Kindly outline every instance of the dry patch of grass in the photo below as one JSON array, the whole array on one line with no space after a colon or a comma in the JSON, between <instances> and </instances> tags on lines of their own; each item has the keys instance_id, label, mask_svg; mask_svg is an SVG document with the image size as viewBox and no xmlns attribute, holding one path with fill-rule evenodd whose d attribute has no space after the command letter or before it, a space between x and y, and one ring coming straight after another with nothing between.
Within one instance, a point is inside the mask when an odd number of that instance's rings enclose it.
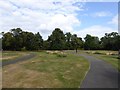
<instances>
[{"instance_id":1,"label":"dry patch of grass","mask_svg":"<svg viewBox=\"0 0 120 90\"><path fill-rule=\"evenodd\" d=\"M20 66L22 65L16 64L12 65L10 65L4 68L3 69L3 88L14 88L12 87L17 88L29 88L27 87L32 88L46 88L50 86L52 87L57 86L55 87L60 87L61 83L61 82L58 81L60 80L55 79L53 75L49 73L45 73L32 70L26 69L22 67Z\"/></svg>"},{"instance_id":2,"label":"dry patch of grass","mask_svg":"<svg viewBox=\"0 0 120 90\"><path fill-rule=\"evenodd\" d=\"M3 87L6 88L76 88L80 87L80 85L84 77L84 76L88 69L89 65L87 61L82 57L75 56L70 54L67 55L67 57L61 58L56 56L56 54L48 54L45 52L36 52L37 56L34 58L30 60L15 64L13 64L3 67Z\"/></svg>"},{"instance_id":3,"label":"dry patch of grass","mask_svg":"<svg viewBox=\"0 0 120 90\"><path fill-rule=\"evenodd\" d=\"M86 50L83 52L90 54L95 54L108 55L118 55L118 52L117 51L113 51L101 50Z\"/></svg>"},{"instance_id":4,"label":"dry patch of grass","mask_svg":"<svg viewBox=\"0 0 120 90\"><path fill-rule=\"evenodd\" d=\"M56 54L58 58L59 57L67 57L66 53L62 51L46 51L47 54Z\"/></svg>"}]
</instances>

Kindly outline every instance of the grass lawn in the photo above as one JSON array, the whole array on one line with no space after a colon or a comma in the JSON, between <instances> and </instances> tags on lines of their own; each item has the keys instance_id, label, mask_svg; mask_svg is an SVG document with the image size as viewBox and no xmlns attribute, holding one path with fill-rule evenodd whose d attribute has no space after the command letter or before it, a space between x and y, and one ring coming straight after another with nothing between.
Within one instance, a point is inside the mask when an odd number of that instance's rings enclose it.
<instances>
[{"instance_id":1,"label":"grass lawn","mask_svg":"<svg viewBox=\"0 0 120 90\"><path fill-rule=\"evenodd\" d=\"M13 60L19 57L29 54L28 52L24 52L20 51L22 52L18 51L3 51L2 54L2 59L0 59L0 62L2 60L4 62L9 60Z\"/></svg>"},{"instance_id":2,"label":"grass lawn","mask_svg":"<svg viewBox=\"0 0 120 90\"><path fill-rule=\"evenodd\" d=\"M117 53L119 52L115 51L108 51L98 50L94 51L96 50L93 50L89 51L83 51L86 52L99 58L111 64L112 65L120 71L120 68L118 62L119 61ZM111 52L112 55L110 55Z\"/></svg>"},{"instance_id":3,"label":"grass lawn","mask_svg":"<svg viewBox=\"0 0 120 90\"><path fill-rule=\"evenodd\" d=\"M49 54L44 51L42 52L36 52L36 57L30 60L19 63L14 64L3 67L3 87L20 88L56 88L76 88L80 87L80 85L82 81L83 80L86 73L88 71L89 65L88 61L83 58L84 57L76 56L71 54L67 54L67 57L61 57L57 54Z\"/></svg>"}]
</instances>

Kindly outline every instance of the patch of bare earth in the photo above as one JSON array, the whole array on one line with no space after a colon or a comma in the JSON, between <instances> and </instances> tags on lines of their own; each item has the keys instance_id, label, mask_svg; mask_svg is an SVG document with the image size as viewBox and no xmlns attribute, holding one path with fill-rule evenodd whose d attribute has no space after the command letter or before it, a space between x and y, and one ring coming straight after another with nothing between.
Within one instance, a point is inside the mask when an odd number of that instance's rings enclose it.
<instances>
[{"instance_id":1,"label":"patch of bare earth","mask_svg":"<svg viewBox=\"0 0 120 90\"><path fill-rule=\"evenodd\" d=\"M61 87L62 83L58 80L56 78L52 73L46 73L30 70L26 69L22 67L22 64L18 64L20 63L16 64L12 64L4 67L3 70L3 81L2 79L3 83L2 81L3 88L44 88L57 87Z\"/></svg>"}]
</instances>

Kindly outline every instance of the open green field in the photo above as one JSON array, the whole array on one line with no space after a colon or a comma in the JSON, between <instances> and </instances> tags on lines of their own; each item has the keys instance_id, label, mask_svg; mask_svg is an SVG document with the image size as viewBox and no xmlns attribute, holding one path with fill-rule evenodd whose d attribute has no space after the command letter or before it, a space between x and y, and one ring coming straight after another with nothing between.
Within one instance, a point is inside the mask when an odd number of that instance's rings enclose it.
<instances>
[{"instance_id":1,"label":"open green field","mask_svg":"<svg viewBox=\"0 0 120 90\"><path fill-rule=\"evenodd\" d=\"M86 51L82 51L84 52L94 56L101 59L102 60L103 60L109 63L119 70L120 72L120 68L118 62L119 61L118 56L118 51L112 51L98 50L88 50Z\"/></svg>"},{"instance_id":2,"label":"open green field","mask_svg":"<svg viewBox=\"0 0 120 90\"><path fill-rule=\"evenodd\" d=\"M83 57L74 55L75 51L63 51L65 52L59 51L41 51L37 52L32 52L37 55L35 57L29 60L6 66L3 67L3 87L6 88L78 88L84 79L85 76L89 68L89 64L87 60L84 58ZM111 51L93 50L89 50L91 51L85 50L79 50L78 52L79 54L84 53L94 56L109 63L115 67L116 68L120 70L120 69L118 66L118 60L117 51ZM4 57L14 56L17 58L23 55L26 55L31 52L20 52L10 51L7 51L3 52ZM12 58L8 60L12 60L16 58ZM3 60L4 62L4 59Z\"/></svg>"},{"instance_id":3,"label":"open green field","mask_svg":"<svg viewBox=\"0 0 120 90\"><path fill-rule=\"evenodd\" d=\"M36 53L36 57L33 58L29 60L19 63L13 64L3 67L3 87L8 88L51 88L78 88L82 82L85 76L87 71L88 71L89 65L88 61L84 58L79 56L71 55L73 54L68 54L63 52L51 53L44 51L40 52L33 52Z\"/></svg>"}]
</instances>

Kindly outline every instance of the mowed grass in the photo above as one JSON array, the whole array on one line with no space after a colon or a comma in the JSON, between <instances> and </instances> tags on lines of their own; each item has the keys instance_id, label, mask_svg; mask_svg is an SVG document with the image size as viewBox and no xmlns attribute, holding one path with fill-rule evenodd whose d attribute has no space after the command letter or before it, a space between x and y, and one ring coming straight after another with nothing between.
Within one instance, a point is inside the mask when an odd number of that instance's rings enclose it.
<instances>
[{"instance_id":1,"label":"mowed grass","mask_svg":"<svg viewBox=\"0 0 120 90\"><path fill-rule=\"evenodd\" d=\"M117 56L118 52L119 51L112 51L98 50L93 50L89 51L83 51L86 52L99 58L102 60L103 60L109 63L114 66L114 67L120 71L119 63L118 54Z\"/></svg>"},{"instance_id":2,"label":"mowed grass","mask_svg":"<svg viewBox=\"0 0 120 90\"><path fill-rule=\"evenodd\" d=\"M120 72L120 68L118 64L118 56L116 55L108 55L110 56L106 55L101 55L100 57L105 61L111 64L118 69L119 69Z\"/></svg>"},{"instance_id":3,"label":"mowed grass","mask_svg":"<svg viewBox=\"0 0 120 90\"><path fill-rule=\"evenodd\" d=\"M71 54L67 54L67 57L59 57L55 54L49 54L44 51L45 52L36 52L37 56L34 58L30 60L24 62L19 65L16 64L15 66L13 65L4 68L4 75L5 73L3 80L3 86L6 87L16 87L20 88L20 87L24 88L28 87L29 88L64 88L78 88L82 82L84 78L87 71L88 71L89 65L88 61L83 58L84 57L76 56ZM9 71L12 71L10 74ZM18 68L18 70L15 69ZM8 75L9 73L10 75L10 76ZM11 70L10 68L11 66Z\"/></svg>"},{"instance_id":4,"label":"mowed grass","mask_svg":"<svg viewBox=\"0 0 120 90\"><path fill-rule=\"evenodd\" d=\"M2 53L2 57L1 58L3 59L0 59L1 60L4 62L10 60L14 60L15 59L23 56L29 54L29 52L16 51L3 51Z\"/></svg>"}]
</instances>

